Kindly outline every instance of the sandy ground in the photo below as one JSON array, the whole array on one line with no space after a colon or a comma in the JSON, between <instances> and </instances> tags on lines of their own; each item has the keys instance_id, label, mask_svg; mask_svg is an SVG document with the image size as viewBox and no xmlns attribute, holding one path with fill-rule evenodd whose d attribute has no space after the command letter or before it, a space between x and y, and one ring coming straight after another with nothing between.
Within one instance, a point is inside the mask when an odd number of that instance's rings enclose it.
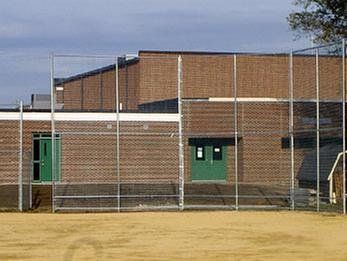
<instances>
[{"instance_id":1,"label":"sandy ground","mask_svg":"<svg viewBox=\"0 0 347 261\"><path fill-rule=\"evenodd\" d=\"M133 213L91 214L40 214L0 213L0 260L118 260L177 260L181 259L198 260L311 260L347 260L347 217L338 215L294 212L214 212L182 212Z\"/></svg>"}]
</instances>

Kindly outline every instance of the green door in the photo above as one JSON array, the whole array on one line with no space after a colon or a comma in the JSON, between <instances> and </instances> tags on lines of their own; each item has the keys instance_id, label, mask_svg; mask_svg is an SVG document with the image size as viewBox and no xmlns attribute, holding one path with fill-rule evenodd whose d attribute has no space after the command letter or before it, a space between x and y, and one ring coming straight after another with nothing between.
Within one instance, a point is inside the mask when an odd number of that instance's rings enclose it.
<instances>
[{"instance_id":1,"label":"green door","mask_svg":"<svg viewBox=\"0 0 347 261\"><path fill-rule=\"evenodd\" d=\"M33 178L34 182L48 182L52 181L52 141L50 137L46 138L41 138L34 140L34 156L34 161ZM61 141L57 137L55 145L55 173L56 181L60 180L60 163L61 145Z\"/></svg>"},{"instance_id":2,"label":"green door","mask_svg":"<svg viewBox=\"0 0 347 261\"><path fill-rule=\"evenodd\" d=\"M192 181L225 181L227 172L227 156L226 152L227 146L217 145L211 145L202 144L198 145L191 146L191 159Z\"/></svg>"}]
</instances>

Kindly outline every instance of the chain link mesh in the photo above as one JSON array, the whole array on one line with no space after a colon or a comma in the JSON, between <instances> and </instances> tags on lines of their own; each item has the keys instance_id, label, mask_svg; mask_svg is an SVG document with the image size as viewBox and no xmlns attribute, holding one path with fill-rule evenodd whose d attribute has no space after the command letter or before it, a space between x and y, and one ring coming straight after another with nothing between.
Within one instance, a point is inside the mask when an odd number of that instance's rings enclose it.
<instances>
[{"instance_id":1,"label":"chain link mesh","mask_svg":"<svg viewBox=\"0 0 347 261\"><path fill-rule=\"evenodd\" d=\"M293 52L289 55L241 54L222 54L140 51L138 56L76 55L52 55L52 107L48 99L43 110L34 104L24 107L24 114L18 105L1 105L0 134L0 209L13 209L26 210L36 208L58 211L141 211L159 209L241 209L245 208L286 209L345 212L345 122L346 52L340 43Z\"/></svg>"},{"instance_id":2,"label":"chain link mesh","mask_svg":"<svg viewBox=\"0 0 347 261\"><path fill-rule=\"evenodd\" d=\"M341 44L332 45L295 52L293 56L294 106L294 133L295 169L298 182L295 196L296 208L301 209L309 209L318 211L322 210L327 211L343 211L342 202L342 190L343 186L342 178L343 177L341 152L343 155L343 145L344 133L343 124L345 112L343 112L343 102L344 98L343 89L343 63L341 45ZM339 193L338 200L336 200L336 190Z\"/></svg>"}]
</instances>

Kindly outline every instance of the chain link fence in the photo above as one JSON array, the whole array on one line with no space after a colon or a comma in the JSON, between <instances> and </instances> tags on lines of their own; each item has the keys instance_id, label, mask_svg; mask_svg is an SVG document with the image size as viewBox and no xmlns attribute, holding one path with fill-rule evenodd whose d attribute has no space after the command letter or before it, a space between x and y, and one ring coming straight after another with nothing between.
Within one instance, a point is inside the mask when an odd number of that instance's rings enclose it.
<instances>
[{"instance_id":1,"label":"chain link fence","mask_svg":"<svg viewBox=\"0 0 347 261\"><path fill-rule=\"evenodd\" d=\"M294 168L297 173L298 186L296 191L307 189L305 197L301 203L302 192L298 197L296 207L308 209L345 212L345 190L345 128L345 76L346 72L345 64L344 42L342 43L296 51L291 56L292 75L291 82L293 128L292 139Z\"/></svg>"},{"instance_id":2,"label":"chain link fence","mask_svg":"<svg viewBox=\"0 0 347 261\"><path fill-rule=\"evenodd\" d=\"M113 56L109 55L51 55L51 95L42 103L29 106L18 104L0 107L0 187L0 209L25 210L38 208L56 211L130 211L208 209L281 209L346 212L346 200L345 153L346 149L345 128L346 47L344 41L340 43L295 51L288 54L248 54L140 51L138 55Z\"/></svg>"},{"instance_id":3,"label":"chain link fence","mask_svg":"<svg viewBox=\"0 0 347 261\"><path fill-rule=\"evenodd\" d=\"M178 157L177 88L177 58L168 57L148 57L144 58L104 56L74 56L54 55L52 90L56 92L52 115L52 131L58 139L58 143L52 140L52 160L56 161L52 186L54 210L74 210L109 211L178 208ZM168 91L160 93L165 87Z\"/></svg>"},{"instance_id":4,"label":"chain link fence","mask_svg":"<svg viewBox=\"0 0 347 261\"><path fill-rule=\"evenodd\" d=\"M31 166L31 159L30 152L23 152L23 103L19 102L18 104L0 104L0 111L5 113L0 116L0 171L1 175L0 182L0 210L17 210L21 211L30 209L31 205L31 187L30 182Z\"/></svg>"}]
</instances>

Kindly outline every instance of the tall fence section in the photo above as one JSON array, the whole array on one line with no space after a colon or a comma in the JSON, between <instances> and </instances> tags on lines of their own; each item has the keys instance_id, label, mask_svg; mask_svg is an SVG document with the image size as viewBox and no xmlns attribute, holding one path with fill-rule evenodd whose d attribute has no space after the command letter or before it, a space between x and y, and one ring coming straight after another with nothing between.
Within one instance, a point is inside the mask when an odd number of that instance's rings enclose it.
<instances>
[{"instance_id":1,"label":"tall fence section","mask_svg":"<svg viewBox=\"0 0 347 261\"><path fill-rule=\"evenodd\" d=\"M1 200L0 208L24 210L40 206L41 201L49 202L47 207L53 211L126 211L208 209L280 209L346 212L346 119L345 115L346 87L346 46L343 42L275 55L252 54L166 52L141 52L137 55L114 56L102 55L51 55L51 101L47 110L32 110L21 104L6 108L2 106L0 122L2 145L0 149Z\"/></svg>"},{"instance_id":2,"label":"tall fence section","mask_svg":"<svg viewBox=\"0 0 347 261\"><path fill-rule=\"evenodd\" d=\"M21 211L30 209L31 203L31 152L23 150L23 102L20 101L16 104L0 104L0 110L6 113L6 117L0 117L0 127L1 137L0 142L1 146L0 151L0 171L1 175L0 184L0 210L11 210L16 209Z\"/></svg>"},{"instance_id":3,"label":"tall fence section","mask_svg":"<svg viewBox=\"0 0 347 261\"><path fill-rule=\"evenodd\" d=\"M313 196L307 204L318 211L329 209L334 206L336 211L346 212L345 200L345 190L346 186L345 173L345 153L346 149L345 142L346 138L345 133L345 84L346 68L345 47L343 43L308 49L292 52L290 63L292 69L290 89L291 99L291 143L293 171L298 178L299 183L296 191L300 190L300 187L311 187ZM295 203L295 208L302 208L302 203L299 196Z\"/></svg>"},{"instance_id":4,"label":"tall fence section","mask_svg":"<svg viewBox=\"0 0 347 261\"><path fill-rule=\"evenodd\" d=\"M52 109L52 131L58 139L52 149L53 159L57 162L54 174L55 178L52 185L54 210L97 210L108 211L178 208L179 189L178 144L178 117L173 103L177 102L177 58L169 57L149 57L140 59L136 57L78 56L54 56L52 89L56 94ZM151 88L151 84L172 84L173 93L164 93L174 101L157 101L154 97L160 89ZM141 65L145 69L146 79L138 73ZM144 89L134 90L139 85L140 79ZM160 72L161 67L166 68L164 73ZM71 119L72 114L78 115Z\"/></svg>"}]
</instances>

